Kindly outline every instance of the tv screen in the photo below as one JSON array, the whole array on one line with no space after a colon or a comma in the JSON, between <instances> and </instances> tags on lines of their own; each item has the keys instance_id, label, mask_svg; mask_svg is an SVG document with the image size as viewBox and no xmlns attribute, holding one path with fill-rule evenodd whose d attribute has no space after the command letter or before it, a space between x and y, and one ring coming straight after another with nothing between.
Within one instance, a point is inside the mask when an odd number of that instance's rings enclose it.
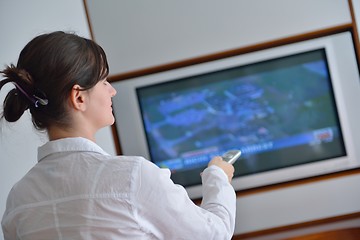
<instances>
[{"instance_id":1,"label":"tv screen","mask_svg":"<svg viewBox=\"0 0 360 240\"><path fill-rule=\"evenodd\" d=\"M339 33L246 53L172 69L119 81L112 83L118 92L113 99L116 130L122 154L142 156L160 166L171 169L173 181L184 186L191 198L198 198L202 196L200 173L214 155L220 155L231 149L240 149L243 153L240 159L235 162L235 175L231 183L236 191L260 187L343 171L360 167L360 89L359 70L352 35L349 31Z\"/></svg>"},{"instance_id":2,"label":"tv screen","mask_svg":"<svg viewBox=\"0 0 360 240\"><path fill-rule=\"evenodd\" d=\"M222 154L231 149L240 149L243 155L235 164L235 176L242 176L344 156L346 152L332 85L325 48L314 50L206 73L136 88L137 96L150 159L159 166L169 168L172 172L173 181L184 186L197 185L201 183L200 174L213 156Z\"/></svg>"}]
</instances>

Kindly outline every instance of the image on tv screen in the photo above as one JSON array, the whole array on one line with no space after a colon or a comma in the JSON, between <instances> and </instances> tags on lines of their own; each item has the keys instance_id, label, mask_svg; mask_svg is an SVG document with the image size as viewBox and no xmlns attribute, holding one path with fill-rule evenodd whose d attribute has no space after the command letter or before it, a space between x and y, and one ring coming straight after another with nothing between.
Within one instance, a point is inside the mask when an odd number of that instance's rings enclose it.
<instances>
[{"instance_id":1,"label":"image on tv screen","mask_svg":"<svg viewBox=\"0 0 360 240\"><path fill-rule=\"evenodd\" d=\"M213 156L222 154L229 149L240 149L243 155L235 164L235 176L243 176L347 155L345 149L328 67L325 49L316 50L260 62L169 81L136 89L138 98L151 161L161 167L170 168L174 182L187 186L201 183L200 174Z\"/></svg>"}]
</instances>

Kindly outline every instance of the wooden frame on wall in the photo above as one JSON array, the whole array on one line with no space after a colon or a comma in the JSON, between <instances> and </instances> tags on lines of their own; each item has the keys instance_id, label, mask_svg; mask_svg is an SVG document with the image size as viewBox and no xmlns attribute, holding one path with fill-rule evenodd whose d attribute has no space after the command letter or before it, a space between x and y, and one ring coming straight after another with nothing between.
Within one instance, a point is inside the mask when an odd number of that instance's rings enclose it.
<instances>
[{"instance_id":1,"label":"wooden frame on wall","mask_svg":"<svg viewBox=\"0 0 360 240\"><path fill-rule=\"evenodd\" d=\"M161 65L115 75L109 76L109 82L115 82L137 77L161 72L178 68L180 68L196 64L208 62L221 59L266 49L293 43L307 40L334 34L347 31L352 32L353 40L355 44L355 49L358 60L358 66L360 61L360 46L358 33L356 25L355 16L352 1L348 0L349 4L352 21L351 23L328 28L284 38L253 45L207 55ZM347 173L336 173L314 178L303 180L299 180L290 183L286 183L286 186L317 180L321 180L325 178L342 176ZM122 153L121 147L118 136L118 130L114 124L112 127L112 132L117 154L121 155ZM88 12L87 1L83 0L86 13L88 20L91 37L94 39L93 31L90 16ZM237 194L239 195L272 189L275 186L271 186L258 189L247 190ZM348 174L358 173L358 170L348 170Z\"/></svg>"},{"instance_id":2,"label":"wooden frame on wall","mask_svg":"<svg viewBox=\"0 0 360 240\"><path fill-rule=\"evenodd\" d=\"M161 72L173 69L189 66L196 64L203 63L252 52L284 45L307 40L334 34L348 31L352 32L353 39L359 68L360 70L360 47L359 38L352 1L348 0L352 21L351 23L314 31L262 43L239 48L198 57L156 66L109 76L109 82L116 82L142 76ZM353 169L350 170L319 176L283 183L276 184L248 190L238 191L236 196L240 197L246 195L275 190L276 189L290 187L301 184L305 184L318 181L346 176L354 174L360 174L360 169ZM360 218L360 213L353 213L347 215L318 220L304 223L290 225L277 228L269 229L237 235L232 239L242 239L261 236L273 233L302 228L309 226L318 225L326 223L330 223L346 219ZM122 152L118 136L118 130L114 124L112 127L112 132L117 154L122 154ZM86 0L83 0L89 24L90 32L93 39L94 37L90 17L88 13Z\"/></svg>"}]
</instances>

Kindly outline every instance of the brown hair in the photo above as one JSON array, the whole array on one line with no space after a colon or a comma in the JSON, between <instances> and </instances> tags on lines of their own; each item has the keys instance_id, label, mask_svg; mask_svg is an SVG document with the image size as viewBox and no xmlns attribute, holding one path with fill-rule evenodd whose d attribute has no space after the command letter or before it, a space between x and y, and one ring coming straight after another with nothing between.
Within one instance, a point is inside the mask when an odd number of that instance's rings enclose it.
<instances>
[{"instance_id":1,"label":"brown hair","mask_svg":"<svg viewBox=\"0 0 360 240\"><path fill-rule=\"evenodd\" d=\"M37 36L27 44L21 52L16 66L12 65L8 66L1 72L5 77L0 83L0 90L7 83L11 82L15 85L14 89L10 90L4 100L2 117L11 122L15 122L21 117L25 110L29 109L32 116L32 120L35 127L40 130L47 129L50 125L55 124L61 126L68 126L70 122L67 111L68 97L73 86L77 84L81 86L83 90L91 89L97 82L107 77L109 70L106 55L103 49L93 41L73 34L58 31Z\"/></svg>"}]
</instances>

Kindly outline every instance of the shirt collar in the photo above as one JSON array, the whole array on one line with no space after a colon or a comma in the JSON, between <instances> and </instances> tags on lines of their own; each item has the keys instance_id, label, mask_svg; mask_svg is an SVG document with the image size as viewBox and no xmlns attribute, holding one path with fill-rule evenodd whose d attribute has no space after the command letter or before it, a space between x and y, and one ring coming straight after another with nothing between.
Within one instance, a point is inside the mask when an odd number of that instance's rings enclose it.
<instances>
[{"instance_id":1,"label":"shirt collar","mask_svg":"<svg viewBox=\"0 0 360 240\"><path fill-rule=\"evenodd\" d=\"M99 153L103 155L110 155L107 153L100 147L95 143L85 138L79 137L75 137L77 138L66 138L50 141L43 145L38 148L38 162L39 162L44 158L51 154L59 152L71 152L75 151L80 152L94 152Z\"/></svg>"}]
</instances>

